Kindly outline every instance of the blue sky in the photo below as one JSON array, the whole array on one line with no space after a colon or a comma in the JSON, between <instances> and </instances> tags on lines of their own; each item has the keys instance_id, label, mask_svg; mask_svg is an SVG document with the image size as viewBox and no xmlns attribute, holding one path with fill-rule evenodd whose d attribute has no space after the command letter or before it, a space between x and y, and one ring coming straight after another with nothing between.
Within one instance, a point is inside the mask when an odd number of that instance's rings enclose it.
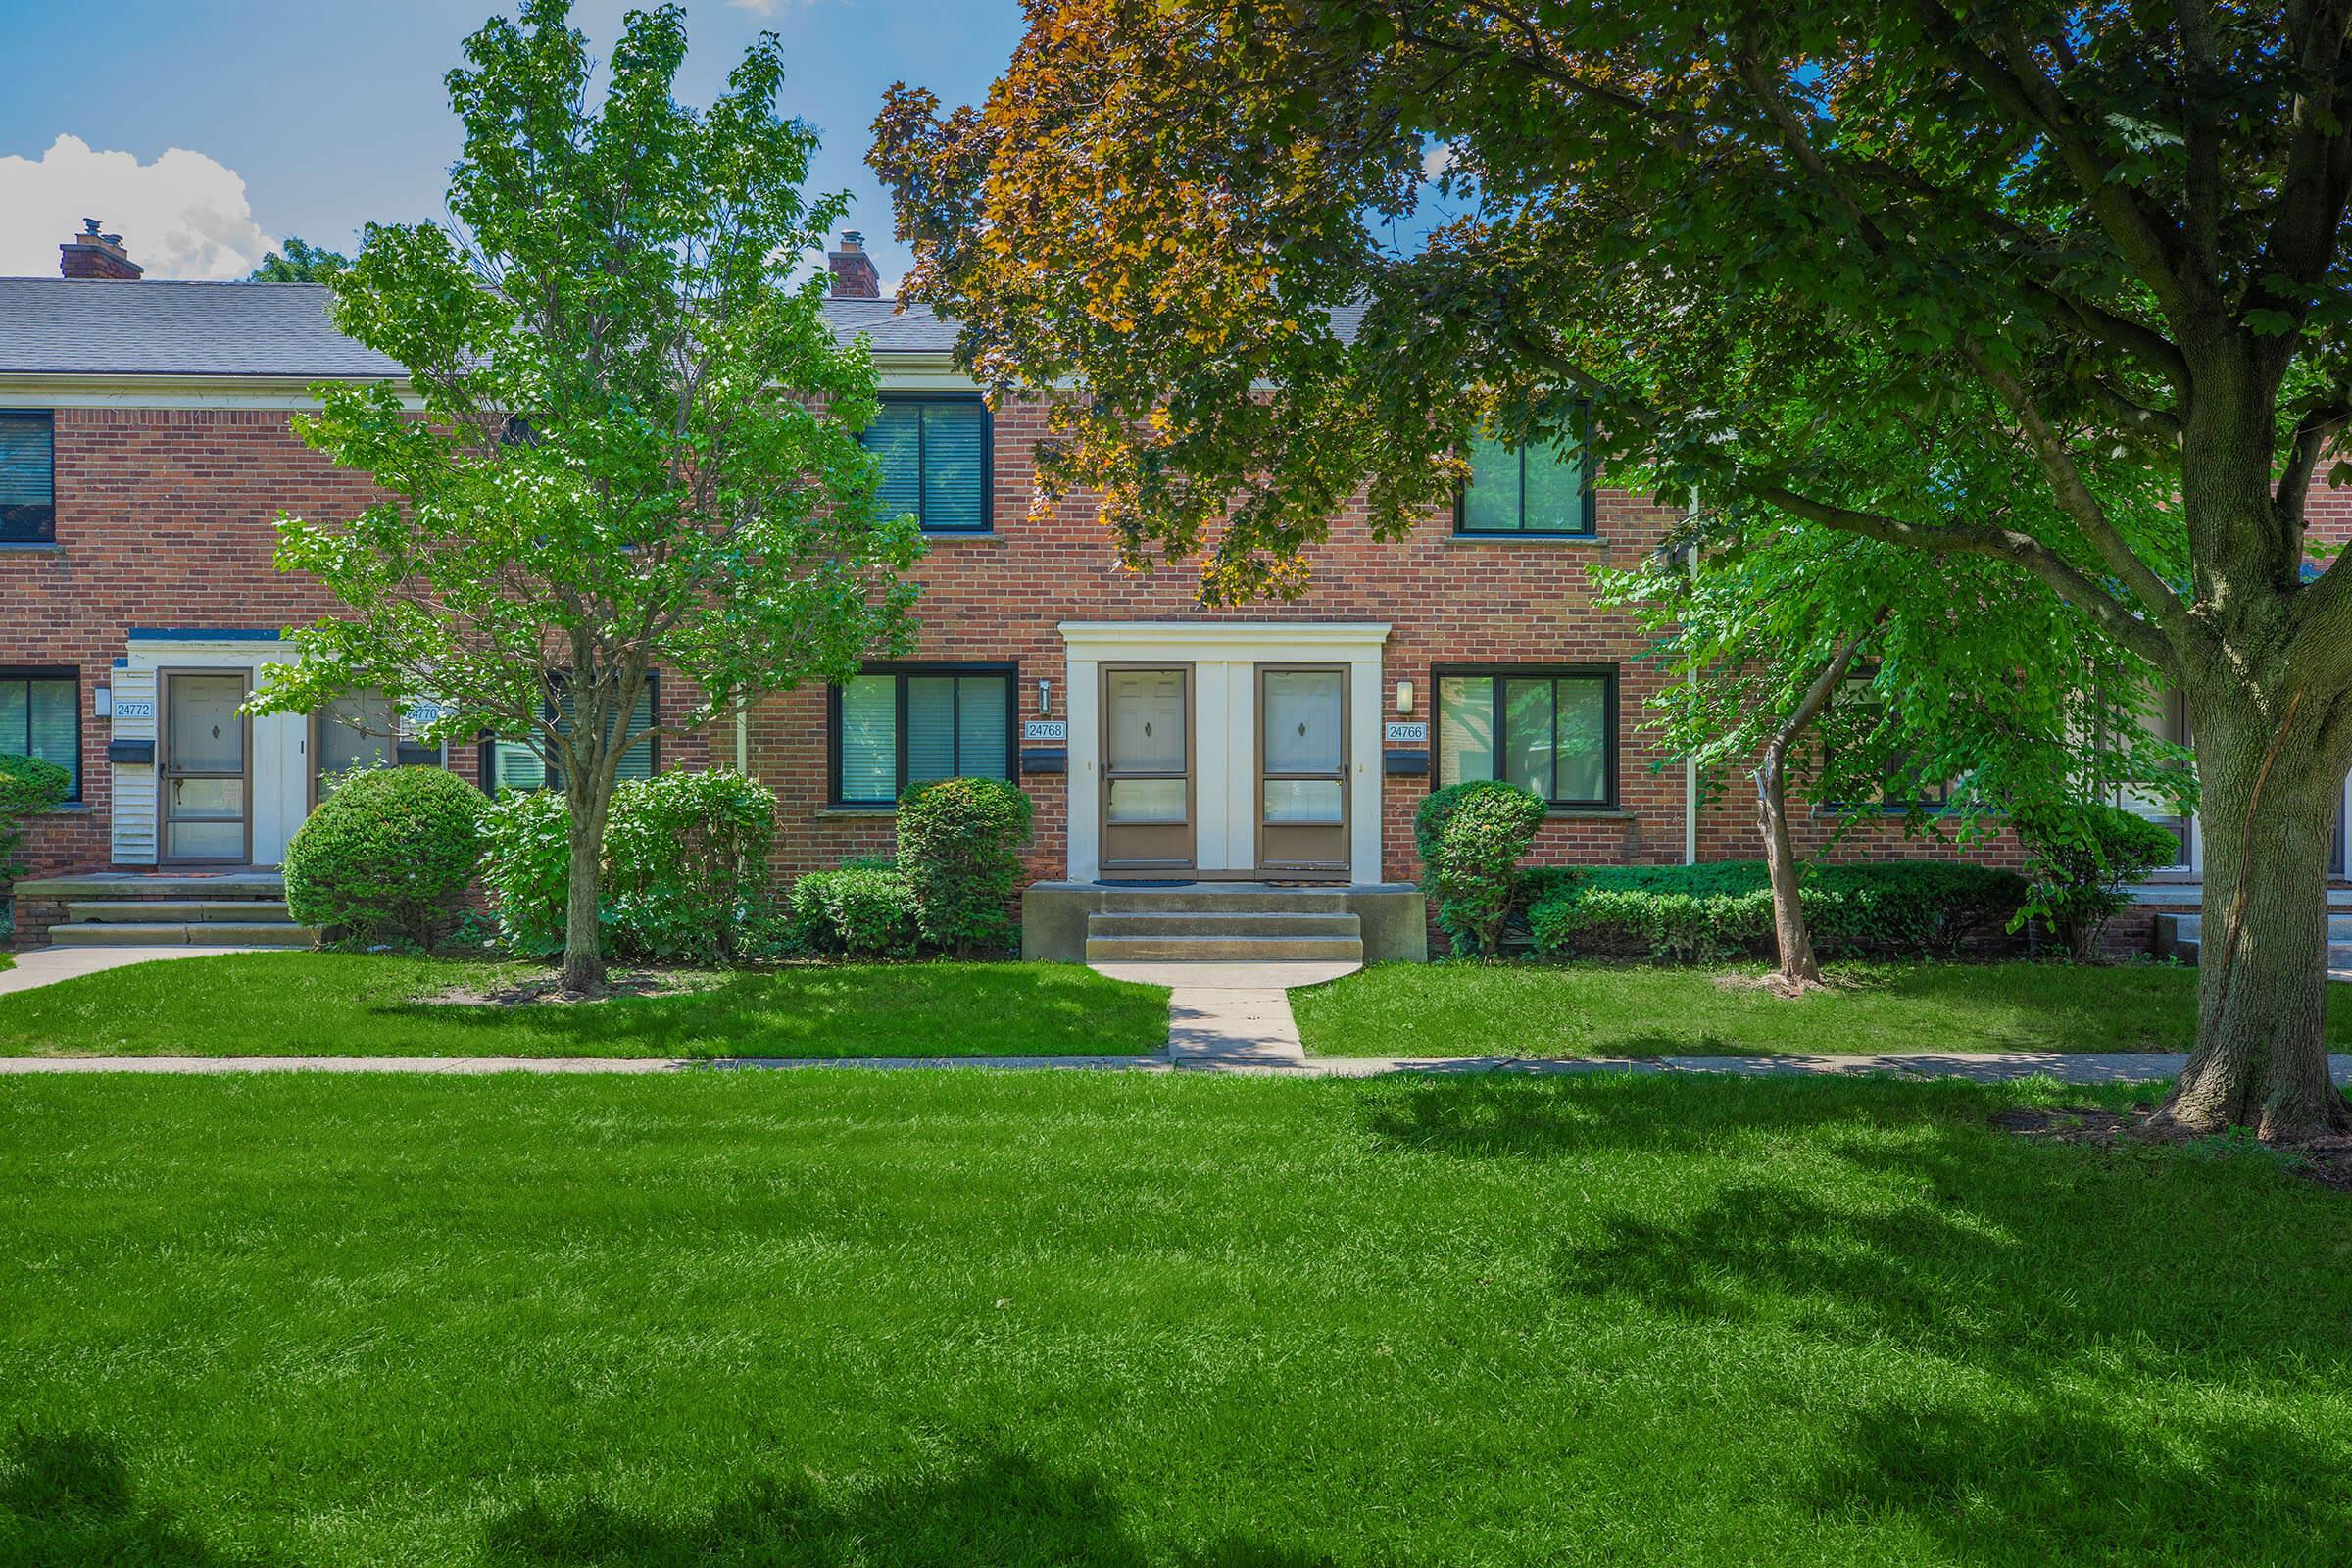
<instances>
[{"instance_id":1,"label":"blue sky","mask_svg":"<svg viewBox=\"0 0 2352 1568\"><path fill-rule=\"evenodd\" d=\"M292 234L347 252L361 223L436 218L459 133L440 83L464 37L496 9L488 0L120 0L82 6L0 0L0 28L13 69L0 101L0 273L56 274L56 246L84 215L101 219L154 276L242 276L257 245ZM906 252L892 240L889 205L862 159L883 89L899 78L931 87L950 103L976 102L1008 58L1022 26L1015 0L776 0L765 6L730 0L693 0L688 9L693 50L680 86L688 101L707 102L746 44L763 28L782 36L789 66L783 105L824 134L811 188L846 189L887 282L906 268ZM583 0L574 15L601 54L610 48L625 6Z\"/></svg>"}]
</instances>

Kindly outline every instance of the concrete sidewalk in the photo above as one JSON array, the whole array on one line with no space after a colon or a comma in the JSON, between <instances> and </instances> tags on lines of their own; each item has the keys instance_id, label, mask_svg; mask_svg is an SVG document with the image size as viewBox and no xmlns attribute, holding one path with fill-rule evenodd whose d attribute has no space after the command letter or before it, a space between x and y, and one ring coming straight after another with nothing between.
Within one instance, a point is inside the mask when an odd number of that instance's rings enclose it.
<instances>
[{"instance_id":1,"label":"concrete sidewalk","mask_svg":"<svg viewBox=\"0 0 2352 1568\"><path fill-rule=\"evenodd\" d=\"M1583 1059L1312 1057L1281 1062L1205 1054L1188 1059L1157 1053L1132 1055L951 1057L725 1058L336 1057L322 1056L174 1057L171 1056L0 1057L0 1076L109 1073L206 1075L253 1072L317 1072L472 1076L511 1072L549 1075L647 1075L702 1068L724 1070L804 1070L832 1068L874 1071L937 1069L1147 1071L1186 1070L1303 1078L1364 1078L1394 1074L1523 1077L1693 1073L1742 1077L1889 1076L1994 1083L2043 1076L2074 1084L2149 1082L2176 1076L2186 1060L2180 1054L1941 1053ZM2352 1087L2352 1054L2329 1058L2335 1082Z\"/></svg>"},{"instance_id":2,"label":"concrete sidewalk","mask_svg":"<svg viewBox=\"0 0 2352 1568\"><path fill-rule=\"evenodd\" d=\"M1179 1067L1303 1069L1307 1063L1287 996L1288 989L1332 981L1362 967L1351 961L1253 962L1164 961L1131 963L1105 962L1089 965L1108 978L1170 988L1169 1061Z\"/></svg>"},{"instance_id":3,"label":"concrete sidewalk","mask_svg":"<svg viewBox=\"0 0 2352 1568\"><path fill-rule=\"evenodd\" d=\"M149 961L211 956L263 950L242 947L159 945L155 946L107 947L46 946L15 952L13 967L0 971L0 996L29 990L87 974Z\"/></svg>"}]
</instances>

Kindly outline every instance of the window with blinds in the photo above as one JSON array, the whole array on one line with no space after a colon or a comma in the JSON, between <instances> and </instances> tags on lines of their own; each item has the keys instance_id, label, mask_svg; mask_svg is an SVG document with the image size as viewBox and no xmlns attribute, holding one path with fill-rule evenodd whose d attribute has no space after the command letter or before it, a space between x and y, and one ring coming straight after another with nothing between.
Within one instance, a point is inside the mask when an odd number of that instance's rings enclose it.
<instances>
[{"instance_id":1,"label":"window with blinds","mask_svg":"<svg viewBox=\"0 0 2352 1568\"><path fill-rule=\"evenodd\" d=\"M530 791L563 788L561 770L549 767L528 743L499 739L483 746L483 788L494 795L501 790ZM620 781L651 777L658 769L658 737L647 736L623 754L617 772ZM628 732L633 735L652 728L656 721L658 682L648 682L629 717ZM557 726L560 733L569 734L574 705L567 695L559 704Z\"/></svg>"},{"instance_id":2,"label":"window with blinds","mask_svg":"<svg viewBox=\"0 0 2352 1568\"><path fill-rule=\"evenodd\" d=\"M408 713L399 711L382 691L368 690L338 697L317 712L313 750L316 799L328 799L343 776L356 770L396 765L440 765L444 760L441 748L422 743L415 733L420 727Z\"/></svg>"},{"instance_id":3,"label":"window with blinds","mask_svg":"<svg viewBox=\"0 0 2352 1568\"><path fill-rule=\"evenodd\" d=\"M1473 779L1500 779L1523 786L1557 808L1607 808L1616 801L1615 674L1613 670L1495 668L1440 670L1437 677L1438 712L1437 781L1441 787Z\"/></svg>"},{"instance_id":4,"label":"window with blinds","mask_svg":"<svg viewBox=\"0 0 2352 1568\"><path fill-rule=\"evenodd\" d=\"M907 666L863 672L832 691L832 803L847 806L894 805L908 784L954 777L1012 778L1014 671L1004 666Z\"/></svg>"},{"instance_id":5,"label":"window with blinds","mask_svg":"<svg viewBox=\"0 0 2352 1568\"><path fill-rule=\"evenodd\" d=\"M54 464L53 419L49 411L0 411L0 543L48 543L54 540Z\"/></svg>"},{"instance_id":6,"label":"window with blinds","mask_svg":"<svg viewBox=\"0 0 2352 1568\"><path fill-rule=\"evenodd\" d=\"M1461 534L1589 536L1595 532L1595 518L1582 439L1523 449L1482 435L1472 441L1468 455L1472 475L1457 504L1456 530Z\"/></svg>"},{"instance_id":7,"label":"window with blinds","mask_svg":"<svg viewBox=\"0 0 2352 1568\"><path fill-rule=\"evenodd\" d=\"M985 404L975 397L935 397L931 398L886 398L875 420L864 431L861 440L879 459L882 471L879 499L886 513L914 515L923 532L973 533L989 531L992 522L989 493L989 415Z\"/></svg>"},{"instance_id":8,"label":"window with blinds","mask_svg":"<svg viewBox=\"0 0 2352 1568\"><path fill-rule=\"evenodd\" d=\"M67 799L78 801L81 795L78 672L71 669L0 670L0 754L30 757L66 768L72 779Z\"/></svg>"}]
</instances>

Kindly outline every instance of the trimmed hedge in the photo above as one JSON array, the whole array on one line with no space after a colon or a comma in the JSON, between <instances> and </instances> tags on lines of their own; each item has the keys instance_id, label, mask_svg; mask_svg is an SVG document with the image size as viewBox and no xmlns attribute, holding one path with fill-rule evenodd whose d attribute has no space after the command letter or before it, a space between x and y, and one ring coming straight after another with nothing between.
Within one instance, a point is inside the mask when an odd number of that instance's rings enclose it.
<instances>
[{"instance_id":1,"label":"trimmed hedge","mask_svg":"<svg viewBox=\"0 0 2352 1568\"><path fill-rule=\"evenodd\" d=\"M1493 956L1500 951L1504 926L1517 900L1517 862L1526 854L1546 814L1545 804L1529 790L1500 780L1471 780L1436 790L1422 804L1415 815L1415 842L1437 900L1437 922L1450 939L1456 956Z\"/></svg>"},{"instance_id":2,"label":"trimmed hedge","mask_svg":"<svg viewBox=\"0 0 2352 1568\"><path fill-rule=\"evenodd\" d=\"M4 884L25 869L19 854L29 833L21 819L49 810L63 802L72 789L73 775L64 767L43 760L16 754L0 754L0 884Z\"/></svg>"},{"instance_id":3,"label":"trimmed hedge","mask_svg":"<svg viewBox=\"0 0 2352 1568\"><path fill-rule=\"evenodd\" d=\"M1772 905L1767 870L1761 861L1726 861L1690 866L1571 867L1533 872L1528 923L1538 952L1546 956L1594 956L1649 957L1669 961L1707 962L1773 952ZM1951 861L1908 860L1809 866L1800 893L1816 948L1824 956L1948 956L1979 932L2005 927L2027 902L2028 882L2014 871Z\"/></svg>"},{"instance_id":4,"label":"trimmed hedge","mask_svg":"<svg viewBox=\"0 0 2352 1568\"><path fill-rule=\"evenodd\" d=\"M372 944L391 940L429 948L453 927L480 857L486 801L479 789L441 766L401 766L347 773L298 829L284 854L282 870L289 912L297 923L320 928L329 943Z\"/></svg>"},{"instance_id":5,"label":"trimmed hedge","mask_svg":"<svg viewBox=\"0 0 2352 1568\"><path fill-rule=\"evenodd\" d=\"M909 956L916 945L916 902L905 876L894 866L867 862L804 874L795 881L788 897L793 944L805 951L863 957Z\"/></svg>"},{"instance_id":6,"label":"trimmed hedge","mask_svg":"<svg viewBox=\"0 0 2352 1568\"><path fill-rule=\"evenodd\" d=\"M1018 852L1031 838L1032 805L1017 785L999 779L960 777L910 785L901 798L897 822L898 866L913 904L917 933L925 945L966 958L977 949L1001 954L1012 946L1016 925L1012 906L1023 876Z\"/></svg>"}]
</instances>

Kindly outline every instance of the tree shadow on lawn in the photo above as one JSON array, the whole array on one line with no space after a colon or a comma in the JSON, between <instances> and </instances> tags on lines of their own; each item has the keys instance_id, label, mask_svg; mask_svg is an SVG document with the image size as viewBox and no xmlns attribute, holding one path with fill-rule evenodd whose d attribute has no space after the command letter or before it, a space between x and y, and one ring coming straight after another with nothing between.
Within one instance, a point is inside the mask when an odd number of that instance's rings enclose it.
<instances>
[{"instance_id":1,"label":"tree shadow on lawn","mask_svg":"<svg viewBox=\"0 0 2352 1568\"><path fill-rule=\"evenodd\" d=\"M121 1448L108 1436L82 1431L43 1434L18 1429L0 1459L0 1560L16 1568L83 1568L92 1564L134 1564L141 1568L287 1568L275 1554L224 1553L216 1550L165 1509L137 1500Z\"/></svg>"},{"instance_id":2,"label":"tree shadow on lawn","mask_svg":"<svg viewBox=\"0 0 2352 1568\"><path fill-rule=\"evenodd\" d=\"M1093 1475L1055 1470L1023 1455L992 1449L951 1476L820 1490L806 1480L762 1480L702 1511L661 1516L619 1508L589 1495L554 1507L535 1501L489 1524L483 1560L491 1568L736 1568L740 1565L841 1565L869 1562L903 1568L1082 1564L1128 1568L1172 1560L1132 1536L1108 1488ZM1309 1568L1332 1561L1234 1538L1172 1558L1185 1568Z\"/></svg>"},{"instance_id":3,"label":"tree shadow on lawn","mask_svg":"<svg viewBox=\"0 0 2352 1568\"><path fill-rule=\"evenodd\" d=\"M1090 971L1053 972L1040 966L1009 963L936 973L917 965L838 969L823 967L733 974L707 988L646 997L618 996L588 1004L535 1004L523 1007L394 1001L369 1009L381 1016L414 1021L438 1032L479 1036L473 1051L494 1055L523 1036L540 1049L559 1044L564 1054L806 1055L952 1054L956 1051L1109 1054L1159 1050L1164 1023L1154 1011L1130 1041L1103 1025L1103 1007L1156 1008L1157 1001L1109 994Z\"/></svg>"}]
</instances>

